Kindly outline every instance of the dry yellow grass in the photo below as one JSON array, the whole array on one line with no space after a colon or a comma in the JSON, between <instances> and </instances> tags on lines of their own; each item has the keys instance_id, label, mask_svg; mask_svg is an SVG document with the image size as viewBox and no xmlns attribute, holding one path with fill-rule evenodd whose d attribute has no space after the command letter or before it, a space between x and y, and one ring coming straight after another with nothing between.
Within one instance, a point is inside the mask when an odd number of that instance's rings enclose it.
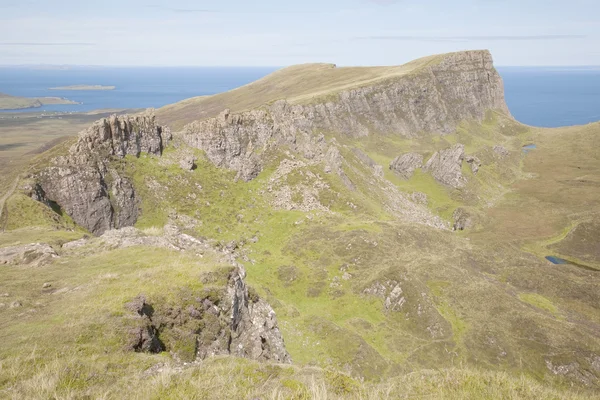
<instances>
[{"instance_id":1,"label":"dry yellow grass","mask_svg":"<svg viewBox=\"0 0 600 400\"><path fill-rule=\"evenodd\" d=\"M333 64L306 64L293 66L281 69L261 79L236 89L211 96L204 96L188 99L181 102L166 106L156 111L161 123L166 124L175 129L179 129L189 122L214 116L226 108L236 112L252 109L280 99L285 99L291 103L304 101L317 97L356 87L368 86L374 82L401 76L416 72L422 68L445 59L443 54L419 59L400 66L370 67L337 67Z\"/></svg>"}]
</instances>

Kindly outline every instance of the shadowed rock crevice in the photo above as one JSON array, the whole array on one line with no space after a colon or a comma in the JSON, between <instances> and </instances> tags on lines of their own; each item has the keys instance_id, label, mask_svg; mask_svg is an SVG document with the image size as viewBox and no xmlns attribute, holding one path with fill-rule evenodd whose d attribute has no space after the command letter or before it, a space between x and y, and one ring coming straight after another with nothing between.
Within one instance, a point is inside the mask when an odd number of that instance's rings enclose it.
<instances>
[{"instance_id":1,"label":"shadowed rock crevice","mask_svg":"<svg viewBox=\"0 0 600 400\"><path fill-rule=\"evenodd\" d=\"M129 338L127 348L133 351L154 352L169 351L182 360L191 361L218 355L232 355L262 361L272 361L280 363L290 363L291 359L285 348L283 338L277 324L275 313L268 303L250 291L244 280L245 273L243 267L239 266L230 270L225 286L221 287L210 286L198 293L182 290L176 302L159 300L150 305L144 296L139 296L125 306L134 313L133 320L136 325L129 330ZM213 273L207 275L204 280L216 284L225 274Z\"/></svg>"}]
</instances>

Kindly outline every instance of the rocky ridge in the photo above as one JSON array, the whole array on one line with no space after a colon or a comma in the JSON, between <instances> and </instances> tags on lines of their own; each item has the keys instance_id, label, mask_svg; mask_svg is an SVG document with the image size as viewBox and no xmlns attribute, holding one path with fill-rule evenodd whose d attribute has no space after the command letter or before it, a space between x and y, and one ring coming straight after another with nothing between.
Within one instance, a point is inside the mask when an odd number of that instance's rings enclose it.
<instances>
[{"instance_id":1,"label":"rocky ridge","mask_svg":"<svg viewBox=\"0 0 600 400\"><path fill-rule=\"evenodd\" d=\"M157 125L152 111L136 116L114 116L99 121L81 133L66 155L54 158L49 165L33 177L33 181L25 188L32 198L50 205L56 204L70 216L79 225L98 235L112 228L117 228L134 225L138 216L138 200L132 182L109 165L112 159L128 156L139 157L141 153L160 155L171 136L169 130Z\"/></svg>"},{"instance_id":2,"label":"rocky ridge","mask_svg":"<svg viewBox=\"0 0 600 400\"><path fill-rule=\"evenodd\" d=\"M270 304L256 294L245 282L245 267L236 261L237 253L228 247L218 248L210 241L197 239L181 232L177 226L170 224L164 227L162 235L147 235L134 227L106 231L101 237L84 239L66 243L62 247L62 251L84 254L88 251L119 249L135 246L143 246L165 248L170 250L191 252L200 257L209 252L223 263L232 267L203 274L201 279L205 286L205 290L193 294L192 298L181 298L174 302L164 303L154 302L141 294L125 306L133 313L129 316L128 350L155 353L168 350L179 357L196 360L218 355L232 355L262 361L269 360L280 363L290 363L291 359L286 349L282 335L278 327L276 316ZM181 350L183 342L194 342L192 354Z\"/></svg>"},{"instance_id":3,"label":"rocky ridge","mask_svg":"<svg viewBox=\"0 0 600 400\"><path fill-rule=\"evenodd\" d=\"M466 120L483 121L487 110L498 110L510 116L504 100L502 80L493 66L491 55L487 50L446 54L441 61L427 66L407 76L385 79L367 86L343 90L331 97L316 97L308 104L292 104L282 99L264 108L233 114L227 109L216 117L194 122L185 126L182 135L184 142L191 146L205 151L208 157L215 165L235 170L239 179L251 180L261 171L262 165L260 154L275 144L285 145L309 159L324 158L328 147L319 132L335 132L352 137L360 137L375 133L400 135L407 138L416 137L424 132L442 134L452 133L460 122Z\"/></svg>"}]
</instances>

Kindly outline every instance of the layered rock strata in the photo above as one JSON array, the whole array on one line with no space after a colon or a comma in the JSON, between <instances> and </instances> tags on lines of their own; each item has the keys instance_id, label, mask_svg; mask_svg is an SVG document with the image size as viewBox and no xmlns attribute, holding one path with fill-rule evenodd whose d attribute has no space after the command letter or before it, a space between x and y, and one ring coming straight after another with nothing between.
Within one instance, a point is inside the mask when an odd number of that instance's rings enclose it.
<instances>
[{"instance_id":1,"label":"layered rock strata","mask_svg":"<svg viewBox=\"0 0 600 400\"><path fill-rule=\"evenodd\" d=\"M283 99L263 108L234 114L227 109L218 116L189 124L183 130L183 139L188 145L205 151L208 157L215 165L235 170L239 179L251 180L261 171L262 165L260 154L274 144L284 144L308 158L323 157L328 150L323 137L316 132L334 132L353 137L360 137L375 133L399 135L408 138L415 137L425 133L447 134L453 132L462 120L483 120L488 110L498 110L509 115L504 99L502 79L493 67L491 55L486 50L448 54L439 61L418 69L404 76L398 76L378 80L366 86L342 90L331 96L315 97L308 103L292 105Z\"/></svg>"},{"instance_id":2,"label":"layered rock strata","mask_svg":"<svg viewBox=\"0 0 600 400\"><path fill-rule=\"evenodd\" d=\"M161 155L163 148L170 137L169 131L157 125L152 112L143 115L133 116L112 116L94 123L91 127L80 133L77 142L71 146L67 155L58 157L51 161L51 165L44 169L34 178L36 183L30 193L33 198L48 204L55 203L79 225L98 235L109 229L134 225L138 216L138 199L132 182L109 165L113 158L123 158L128 155L138 157L143 153Z\"/></svg>"}]
</instances>

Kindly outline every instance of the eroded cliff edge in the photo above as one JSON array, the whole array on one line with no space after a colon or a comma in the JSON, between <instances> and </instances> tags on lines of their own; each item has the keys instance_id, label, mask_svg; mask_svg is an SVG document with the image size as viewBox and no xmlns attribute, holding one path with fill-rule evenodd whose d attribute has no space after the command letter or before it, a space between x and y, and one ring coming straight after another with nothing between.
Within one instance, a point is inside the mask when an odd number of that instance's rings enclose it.
<instances>
[{"instance_id":1,"label":"eroded cliff edge","mask_svg":"<svg viewBox=\"0 0 600 400\"><path fill-rule=\"evenodd\" d=\"M49 165L39 171L28 189L32 198L50 205L57 205L79 225L98 235L110 229L131 226L136 222L138 215L138 199L132 182L111 166L111 161L128 155L138 157L143 153L160 155L171 136L170 131L156 124L153 112L148 112L140 115L132 116L116 116L98 121L81 133L66 155L56 157L51 160Z\"/></svg>"},{"instance_id":2,"label":"eroded cliff edge","mask_svg":"<svg viewBox=\"0 0 600 400\"><path fill-rule=\"evenodd\" d=\"M325 138L333 134L350 139L374 135L394 135L409 139L427 135L444 135L452 132L464 121L482 121L491 109L510 116L504 100L502 80L493 66L491 55L486 50L447 54L416 62L418 67L410 68L344 89L276 101L248 111L233 113L226 109L215 117L192 122L174 135L186 145L201 150L215 166L236 171L238 180L251 181L261 172L268 159L265 155L270 149L290 150L308 161L325 163L325 172L334 171L349 189L355 190L355 185L343 172L346 161L340 154L337 141ZM49 205L56 204L79 224L98 236L109 229L131 226L137 221L139 200L131 180L111 165L112 160L146 153L160 156L165 145L172 137L169 129L158 125L152 111L142 115L113 117L99 121L82 133L67 155L58 157L37 174L30 190L30 196ZM381 185L389 187L386 203L399 204L395 213L410 221L441 227L445 225L423 207L416 205L382 178L381 171L377 176Z\"/></svg>"},{"instance_id":3,"label":"eroded cliff edge","mask_svg":"<svg viewBox=\"0 0 600 400\"><path fill-rule=\"evenodd\" d=\"M276 101L272 104L258 109L232 114L228 109L215 117L193 122L183 128L183 138L188 145L205 151L209 159L217 166L233 169L238 172L238 177L245 180L253 179L261 170L261 161L259 155L272 141L286 145L309 159L323 157L327 149L318 134L335 133L351 137L360 137L376 134L388 134L411 138L429 134L447 134L453 132L463 120L482 121L489 110L495 110L509 116L509 112L505 102L502 79L494 68L491 54L487 51L471 51L444 55L437 59L405 74L382 78L366 85L303 98L293 103L283 100Z\"/></svg>"}]
</instances>

